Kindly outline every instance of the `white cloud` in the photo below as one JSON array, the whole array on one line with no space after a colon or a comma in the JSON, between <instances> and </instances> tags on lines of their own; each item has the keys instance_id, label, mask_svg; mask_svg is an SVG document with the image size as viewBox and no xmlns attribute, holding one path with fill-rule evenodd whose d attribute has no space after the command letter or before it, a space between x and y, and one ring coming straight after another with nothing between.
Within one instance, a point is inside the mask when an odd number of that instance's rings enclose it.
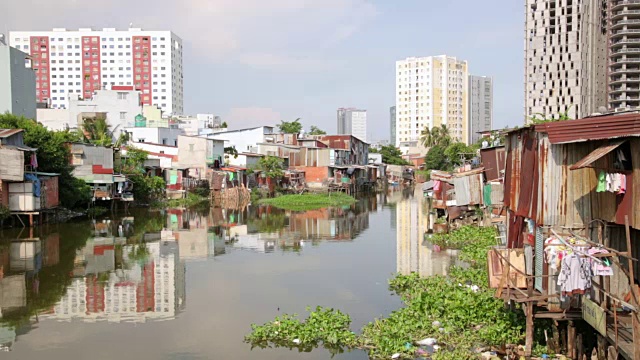
<instances>
[{"instance_id":1,"label":"white cloud","mask_svg":"<svg viewBox=\"0 0 640 360\"><path fill-rule=\"evenodd\" d=\"M46 30L55 27L75 28L92 26L125 28L131 22L137 27L149 29L170 29L183 39L187 48L193 50L192 55L201 56L207 61L226 62L240 61L251 66L281 68L283 64L294 65L299 69L307 68L311 69L318 64L305 58L321 58L326 50L326 58L334 57L328 48L351 36L377 14L376 7L367 0L186 0L181 1L165 0L113 0L94 2L74 0L28 0L24 1L8 1L8 12L0 12L0 24L4 24L5 30Z\"/></svg>"}]
</instances>

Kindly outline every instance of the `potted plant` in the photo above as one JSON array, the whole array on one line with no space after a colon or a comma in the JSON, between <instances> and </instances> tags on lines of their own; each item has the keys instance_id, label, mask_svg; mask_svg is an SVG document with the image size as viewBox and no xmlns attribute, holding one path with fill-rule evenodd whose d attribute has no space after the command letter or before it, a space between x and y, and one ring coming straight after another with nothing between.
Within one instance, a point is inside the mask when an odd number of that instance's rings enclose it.
<instances>
[{"instance_id":1,"label":"potted plant","mask_svg":"<svg viewBox=\"0 0 640 360\"><path fill-rule=\"evenodd\" d=\"M446 217L437 217L433 226L434 233L448 233L448 227L449 227L447 222Z\"/></svg>"}]
</instances>

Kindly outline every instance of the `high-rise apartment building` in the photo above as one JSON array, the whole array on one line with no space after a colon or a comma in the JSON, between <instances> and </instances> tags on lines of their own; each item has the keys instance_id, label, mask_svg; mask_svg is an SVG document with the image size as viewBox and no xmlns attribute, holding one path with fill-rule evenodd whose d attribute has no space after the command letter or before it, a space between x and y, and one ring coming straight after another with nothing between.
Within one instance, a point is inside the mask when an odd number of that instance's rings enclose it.
<instances>
[{"instance_id":1,"label":"high-rise apartment building","mask_svg":"<svg viewBox=\"0 0 640 360\"><path fill-rule=\"evenodd\" d=\"M365 142L368 142L367 137L367 111L353 108L339 108L337 111L337 133L340 135L352 135Z\"/></svg>"},{"instance_id":2,"label":"high-rise apartment building","mask_svg":"<svg viewBox=\"0 0 640 360\"><path fill-rule=\"evenodd\" d=\"M468 62L444 55L428 57L412 57L396 62L396 132L395 145L402 148L414 147L419 145L422 130L427 127L431 128L446 125L451 136L463 142L468 142Z\"/></svg>"},{"instance_id":3,"label":"high-rise apartment building","mask_svg":"<svg viewBox=\"0 0 640 360\"><path fill-rule=\"evenodd\" d=\"M141 102L146 105L153 104L161 108L167 114L183 114L183 93L182 40L170 31L146 31L139 28L130 28L126 30L82 28L76 31L57 29L50 31L15 31L9 33L9 42L11 46L31 55L33 68L36 74L36 96L38 101L47 102L54 108L69 108L69 98L90 98L94 90L105 89L137 90L141 92Z\"/></svg>"},{"instance_id":4,"label":"high-rise apartment building","mask_svg":"<svg viewBox=\"0 0 640 360\"><path fill-rule=\"evenodd\" d=\"M392 106L391 108L390 106L390 144L394 145L395 147L396 143L396 106Z\"/></svg>"},{"instance_id":5,"label":"high-rise apartment building","mask_svg":"<svg viewBox=\"0 0 640 360\"><path fill-rule=\"evenodd\" d=\"M529 122L533 116L550 118L566 112L572 118L583 117L595 112L601 107L607 104L606 94L607 20L607 0L559 0L555 1L537 0L525 0L525 107L524 112L525 122Z\"/></svg>"},{"instance_id":6,"label":"high-rise apartment building","mask_svg":"<svg viewBox=\"0 0 640 360\"><path fill-rule=\"evenodd\" d=\"M476 143L480 137L479 132L484 131L491 130L493 123L493 82L491 77L469 75L469 104L468 108L469 114L469 143Z\"/></svg>"},{"instance_id":7,"label":"high-rise apartment building","mask_svg":"<svg viewBox=\"0 0 640 360\"><path fill-rule=\"evenodd\" d=\"M609 84L608 105L610 110L636 109L640 107L640 1L610 1L609 24L610 47L609 52Z\"/></svg>"}]
</instances>

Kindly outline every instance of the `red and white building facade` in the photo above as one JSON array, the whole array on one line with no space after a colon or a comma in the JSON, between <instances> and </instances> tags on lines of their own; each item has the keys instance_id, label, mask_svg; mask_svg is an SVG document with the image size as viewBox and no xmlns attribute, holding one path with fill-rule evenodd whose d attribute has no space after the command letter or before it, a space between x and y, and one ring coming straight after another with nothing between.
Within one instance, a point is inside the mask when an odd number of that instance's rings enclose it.
<instances>
[{"instance_id":1,"label":"red and white building facade","mask_svg":"<svg viewBox=\"0 0 640 360\"><path fill-rule=\"evenodd\" d=\"M182 40L170 31L146 31L139 28L130 28L126 30L82 28L78 30L54 29L50 31L15 31L9 33L9 45L31 55L33 67L36 73L36 97L39 102L49 102L52 108L69 108L69 98L90 98L94 90L117 88L132 88L141 92L141 103L159 106L166 114L179 115L183 114L183 59Z\"/></svg>"}]
</instances>

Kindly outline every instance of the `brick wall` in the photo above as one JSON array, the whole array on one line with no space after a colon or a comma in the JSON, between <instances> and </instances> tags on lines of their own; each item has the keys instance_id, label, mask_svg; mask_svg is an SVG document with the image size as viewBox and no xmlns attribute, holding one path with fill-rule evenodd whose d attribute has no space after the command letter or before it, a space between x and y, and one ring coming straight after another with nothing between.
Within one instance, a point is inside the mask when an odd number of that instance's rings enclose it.
<instances>
[{"instance_id":1,"label":"brick wall","mask_svg":"<svg viewBox=\"0 0 640 360\"><path fill-rule=\"evenodd\" d=\"M298 166L293 168L297 169L295 170L300 170L305 172L305 181L308 183L321 183L328 178L329 171L328 167L308 167Z\"/></svg>"}]
</instances>

